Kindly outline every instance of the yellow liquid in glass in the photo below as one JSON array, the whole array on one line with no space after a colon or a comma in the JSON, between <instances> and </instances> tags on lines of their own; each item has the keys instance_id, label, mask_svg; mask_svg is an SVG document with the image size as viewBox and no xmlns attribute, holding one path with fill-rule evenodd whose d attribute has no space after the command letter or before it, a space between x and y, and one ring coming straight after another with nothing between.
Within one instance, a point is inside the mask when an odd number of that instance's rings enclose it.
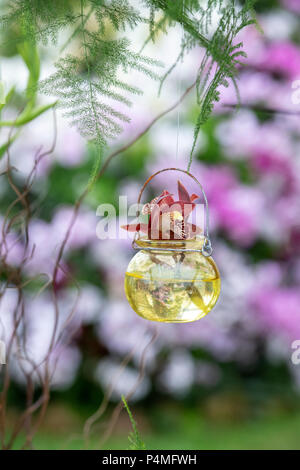
<instances>
[{"instance_id":1,"label":"yellow liquid in glass","mask_svg":"<svg viewBox=\"0 0 300 470\"><path fill-rule=\"evenodd\" d=\"M199 279L193 280L175 279L153 280L144 278L139 274L132 272L127 272L125 278L125 290L128 301L135 312L142 317L149 320L161 322L189 322L201 319L210 312L216 303L219 296L221 283L219 277L208 279Z\"/></svg>"}]
</instances>

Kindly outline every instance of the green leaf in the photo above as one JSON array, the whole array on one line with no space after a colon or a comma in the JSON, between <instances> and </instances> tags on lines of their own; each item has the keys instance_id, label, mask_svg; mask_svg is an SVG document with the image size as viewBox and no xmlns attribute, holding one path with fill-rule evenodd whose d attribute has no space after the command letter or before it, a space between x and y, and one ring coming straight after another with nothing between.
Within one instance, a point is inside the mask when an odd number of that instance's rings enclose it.
<instances>
[{"instance_id":1,"label":"green leaf","mask_svg":"<svg viewBox=\"0 0 300 470\"><path fill-rule=\"evenodd\" d=\"M5 105L6 99L5 95L4 84L2 80L0 80L0 105L3 106Z\"/></svg>"},{"instance_id":2,"label":"green leaf","mask_svg":"<svg viewBox=\"0 0 300 470\"><path fill-rule=\"evenodd\" d=\"M5 95L4 101L1 105L0 103L0 111L9 103L14 93L15 89L14 85L9 91L6 96Z\"/></svg>"},{"instance_id":3,"label":"green leaf","mask_svg":"<svg viewBox=\"0 0 300 470\"><path fill-rule=\"evenodd\" d=\"M31 112L29 110L25 113L24 111L19 117L19 118L14 121L0 121L0 127L12 127L10 126L18 127L22 126L30 122L48 110L54 107L57 103L57 101L54 102L37 108Z\"/></svg>"},{"instance_id":4,"label":"green leaf","mask_svg":"<svg viewBox=\"0 0 300 470\"><path fill-rule=\"evenodd\" d=\"M57 104L57 101L37 108L35 108L36 98L40 73L40 63L38 51L34 41L27 41L18 45L18 50L28 69L29 74L27 82L26 91L27 103L23 111L15 121L11 120L9 121L0 121L0 127L20 127L30 122ZM6 97L5 101L8 102L14 92L14 88L12 88ZM0 98L1 96L1 88L0 90Z\"/></svg>"},{"instance_id":5,"label":"green leaf","mask_svg":"<svg viewBox=\"0 0 300 470\"><path fill-rule=\"evenodd\" d=\"M146 450L146 448L145 444L142 440L138 431L136 423L130 410L124 395L121 396L125 408L127 412L132 425L133 431L128 436L130 444L130 450Z\"/></svg>"},{"instance_id":6,"label":"green leaf","mask_svg":"<svg viewBox=\"0 0 300 470\"><path fill-rule=\"evenodd\" d=\"M34 42L28 41L18 45L18 50L26 65L28 69L29 73L26 90L26 96L29 101L28 106L31 106L31 109L34 105L36 100L37 88L38 83L40 74L40 63L38 51L36 46Z\"/></svg>"},{"instance_id":7,"label":"green leaf","mask_svg":"<svg viewBox=\"0 0 300 470\"><path fill-rule=\"evenodd\" d=\"M17 137L19 134L19 132L16 132L7 142L0 146L0 159L2 158L7 150L11 144Z\"/></svg>"}]
</instances>

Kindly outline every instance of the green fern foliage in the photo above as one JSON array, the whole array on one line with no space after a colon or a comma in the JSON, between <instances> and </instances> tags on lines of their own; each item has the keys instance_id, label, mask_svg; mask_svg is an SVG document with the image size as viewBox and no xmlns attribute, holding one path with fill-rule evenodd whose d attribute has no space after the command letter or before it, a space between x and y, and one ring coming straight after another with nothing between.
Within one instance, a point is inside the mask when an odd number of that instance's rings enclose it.
<instances>
[{"instance_id":1,"label":"green fern foliage","mask_svg":"<svg viewBox=\"0 0 300 470\"><path fill-rule=\"evenodd\" d=\"M207 121L213 110L214 104L220 100L220 93L219 88L222 84L225 88L229 86L229 79L233 84L237 93L238 102L240 101L236 76L238 71L238 67L242 65L241 58L246 56L245 52L242 50L243 42L235 43L235 39L240 31L251 24L255 23L253 16L254 0L247 0L242 8L238 9L235 0L231 0L225 8L220 7L219 11L220 15L219 23L211 38L210 45L206 52L199 68L197 79L197 101L200 107L200 111L196 123L194 131L194 139L188 166L188 170L190 169L193 153L201 126Z\"/></svg>"},{"instance_id":2,"label":"green fern foliage","mask_svg":"<svg viewBox=\"0 0 300 470\"><path fill-rule=\"evenodd\" d=\"M1 7L0 25L2 30L8 27L17 31L17 37L34 43L52 41L57 41L59 34L62 30L69 35L61 50L62 54L56 63L56 70L52 75L41 82L39 89L46 94L56 96L59 100L59 105L70 120L92 144L102 148L108 140L116 136L122 131L122 124L130 119L126 110L132 103L132 95L142 93L141 87L130 84L130 72L137 71L159 81L159 92L176 67L192 49L200 50L198 63L195 64L196 86L196 98L199 111L194 130L194 135L188 168L190 169L193 154L201 127L211 115L215 104L220 98L220 86L227 86L232 82L238 94L237 73L244 55L243 44L235 39L241 30L254 22L254 8L255 0L245 0L241 3L235 0L72 0L4 0ZM144 56L142 52L149 41L155 42L161 34L167 34L170 28L180 25L182 32L181 44L176 60L169 69L158 75L159 62ZM142 46L133 49L126 37L128 31L137 29L141 24L148 24L149 32ZM128 82L120 78L120 72L124 77L124 72L129 77ZM71 52L64 53L68 47Z\"/></svg>"},{"instance_id":3,"label":"green fern foliage","mask_svg":"<svg viewBox=\"0 0 300 470\"><path fill-rule=\"evenodd\" d=\"M146 450L146 448L145 444L142 440L138 431L137 426L130 409L124 396L122 394L122 400L125 408L128 414L132 427L133 431L130 433L128 437L130 444L129 450Z\"/></svg>"},{"instance_id":4,"label":"green fern foliage","mask_svg":"<svg viewBox=\"0 0 300 470\"><path fill-rule=\"evenodd\" d=\"M64 113L79 130L84 137L100 145L104 145L108 139L113 138L121 132L122 128L121 123L129 121L129 117L110 103L121 103L128 107L132 104L127 95L132 94L141 94L143 90L118 79L118 70L120 65L124 71L137 70L153 78L159 78L150 68L157 63L148 58L140 56L130 51L128 41L124 39L108 41L102 40L97 34L85 31L84 53L80 56L68 55L58 61L56 65L56 72L40 83L40 90L49 95L57 96Z\"/></svg>"},{"instance_id":5,"label":"green fern foliage","mask_svg":"<svg viewBox=\"0 0 300 470\"><path fill-rule=\"evenodd\" d=\"M91 5L95 10L96 17L98 21L99 25L101 31L104 32L106 20L108 19L116 31L125 31L127 27L133 30L139 23L144 21L143 17L140 15L139 11L134 8L127 0L115 0L107 1L91 0Z\"/></svg>"},{"instance_id":6,"label":"green fern foliage","mask_svg":"<svg viewBox=\"0 0 300 470\"><path fill-rule=\"evenodd\" d=\"M19 40L34 40L41 41L46 44L49 40L56 42L58 34L63 28L74 24L78 18L78 14L75 13L72 0L8 0L2 7L5 12L1 17L1 25L16 29L20 34Z\"/></svg>"},{"instance_id":7,"label":"green fern foliage","mask_svg":"<svg viewBox=\"0 0 300 470\"><path fill-rule=\"evenodd\" d=\"M220 98L219 86L229 87L229 81L233 82L239 100L236 78L241 57L246 57L241 42L235 44L235 39L240 31L251 24L255 23L254 14L254 8L255 0L246 0L242 6L235 0L229 0L225 2L221 0L182 0L174 2L170 0L144 0L150 10L161 11L168 20L170 26L180 24L182 29L182 38L180 51L175 62L162 77L159 91L161 91L162 85L178 64L190 50L200 46L205 54L199 60L196 85L197 91L197 100L199 111L194 131L194 138L188 166L189 171L193 154L201 127L207 120L213 111L214 105ZM213 24L213 14L215 18Z\"/></svg>"}]
</instances>

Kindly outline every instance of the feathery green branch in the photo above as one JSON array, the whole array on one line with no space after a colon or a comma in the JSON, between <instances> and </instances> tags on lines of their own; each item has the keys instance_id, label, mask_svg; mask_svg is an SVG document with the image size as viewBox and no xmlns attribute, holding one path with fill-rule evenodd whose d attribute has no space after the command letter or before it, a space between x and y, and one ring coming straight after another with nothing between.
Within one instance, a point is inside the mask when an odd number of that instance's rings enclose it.
<instances>
[{"instance_id":1,"label":"feathery green branch","mask_svg":"<svg viewBox=\"0 0 300 470\"><path fill-rule=\"evenodd\" d=\"M60 31L71 29L71 33L62 47L61 52L76 40L78 54L70 53L60 57L56 63L56 71L40 83L40 90L46 94L56 96L64 113L77 128L83 136L99 149L98 156L109 139L117 136L122 131L122 123L128 122L130 118L124 110L133 104L130 95L143 93L141 88L119 79L121 70L129 76L134 71L138 71L160 81L159 90L176 67L192 49L201 49L197 73L196 96L199 112L195 125L193 142L188 167L190 169L193 154L201 127L211 115L214 105L220 98L220 86L227 86L232 82L238 94L236 78L241 57L245 56L242 43L237 43L236 38L242 29L255 22L253 11L255 0L245 0L242 7L236 0L159 0L141 0L140 4L129 0L81 0L76 2L69 0L9 0L4 3L4 13L0 18L0 26L16 30L18 40L30 39L36 42L57 41ZM146 22L149 26L149 34L140 50L151 40L155 42L160 35L168 32L170 28L180 25L183 30L183 38L176 62L159 78L156 71L158 62L132 50L128 40L118 34L133 30Z\"/></svg>"},{"instance_id":2,"label":"feathery green branch","mask_svg":"<svg viewBox=\"0 0 300 470\"><path fill-rule=\"evenodd\" d=\"M128 437L130 444L129 450L146 450L146 448L145 444L142 440L138 431L137 426L130 409L124 396L122 394L122 400L125 408L128 414L133 430L129 435Z\"/></svg>"}]
</instances>

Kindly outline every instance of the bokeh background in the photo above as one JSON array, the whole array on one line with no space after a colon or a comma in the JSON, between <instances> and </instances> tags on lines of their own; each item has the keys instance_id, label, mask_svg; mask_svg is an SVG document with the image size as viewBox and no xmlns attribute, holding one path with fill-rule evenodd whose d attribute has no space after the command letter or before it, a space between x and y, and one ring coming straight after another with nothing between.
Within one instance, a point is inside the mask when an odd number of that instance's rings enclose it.
<instances>
[{"instance_id":1,"label":"bokeh background","mask_svg":"<svg viewBox=\"0 0 300 470\"><path fill-rule=\"evenodd\" d=\"M299 448L300 412L300 366L292 363L292 343L300 338L300 114L300 107L293 102L293 83L300 78L300 2L296 0L269 1L259 0L257 7L259 21L264 33L251 26L241 34L248 57L240 71L241 107L235 111L236 97L233 88L221 90L221 100L212 117L202 128L191 171L203 183L209 200L215 261L221 271L222 291L217 306L207 317L193 324L177 325L158 325L158 338L149 348L145 357L145 373L129 403L147 448L190 449ZM74 279L61 273L56 287L63 319L71 311L80 285L80 297L72 324L72 341L61 346L55 357L56 367L52 382L52 399L44 422L35 441L37 448L79 448L83 422L97 410L113 379L114 386L108 409L93 430L90 446L97 447L110 421L111 414L121 395L129 393L138 381L142 355L155 327L138 317L127 303L123 288L126 266L134 253L129 239L99 240L96 236L97 206L102 203L113 203L118 211L118 195L126 195L131 203L136 201L140 187L148 176L158 169L176 165L186 169L192 141L196 110L192 92L179 108L179 150L176 156L178 124L177 109L164 117L136 144L115 158L82 204L63 261ZM75 203L89 180L94 157L76 131L58 114L58 135L55 151L41 162L31 193L36 208L29 226L30 239L36 248L31 262L26 265L26 277L52 272L55 255L69 223ZM202 51L194 51L171 75L158 99L156 85L142 77L132 77L133 84L137 79L145 91L131 110L131 121L118 141L113 141L107 152L117 149L137 135L157 114L172 105L195 78L195 61ZM53 118L50 111L26 126L11 148L12 163L18 170L18 180L25 179L32 167L37 149L50 144L53 133ZM53 299L47 289L36 296L34 289L28 288L26 307L29 313L30 352L37 361L43 357L53 323ZM2 47L2 77L7 86L16 85L17 96L5 112L12 116L21 105L27 74L26 67L14 48ZM177 54L181 33L178 28L147 47L147 53L169 65ZM13 421L24 401L24 381L18 367L12 367L9 420ZM103 446L126 449L130 423L126 413L122 413L112 435ZM18 292L8 288L1 300L0 311L2 323L8 325ZM58 46L49 46L41 48L42 77L51 73ZM174 174L156 180L148 197L174 185ZM11 190L2 177L0 207L3 214L12 197ZM23 247L11 237L10 264L17 264ZM140 45L143 34L141 30L130 39ZM122 368L122 361L132 351L132 356L128 364Z\"/></svg>"}]
</instances>

